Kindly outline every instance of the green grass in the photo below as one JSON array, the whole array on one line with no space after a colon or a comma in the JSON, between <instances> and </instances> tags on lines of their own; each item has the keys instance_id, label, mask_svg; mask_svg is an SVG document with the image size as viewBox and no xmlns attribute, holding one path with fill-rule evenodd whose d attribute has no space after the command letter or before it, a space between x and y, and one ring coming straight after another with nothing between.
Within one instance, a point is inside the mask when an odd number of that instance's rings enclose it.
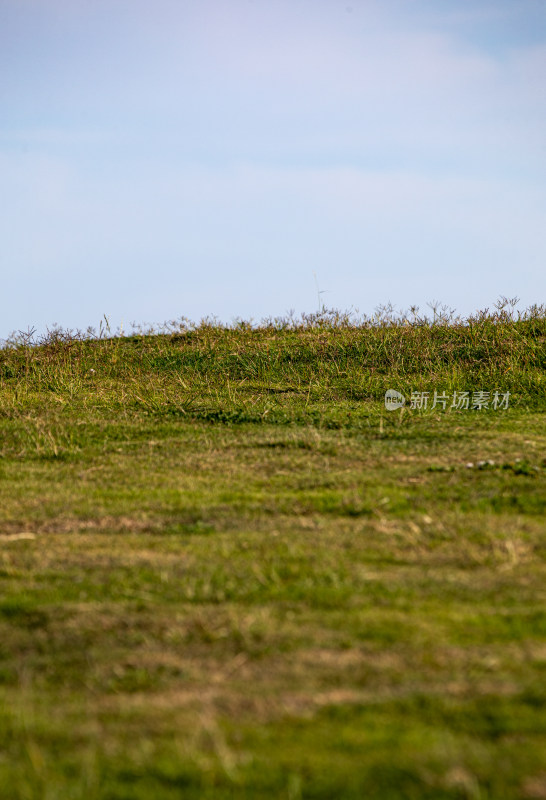
<instances>
[{"instance_id":1,"label":"green grass","mask_svg":"<svg viewBox=\"0 0 546 800\"><path fill-rule=\"evenodd\" d=\"M537 307L517 317L501 304L466 321L446 317L358 320L331 312L253 325L179 322L169 332L111 336L54 331L37 341L20 334L0 349L0 795L11 800L194 798L432 798L546 798L546 312ZM385 409L383 397L389 387L403 392L510 391L509 409Z\"/></svg>"}]
</instances>

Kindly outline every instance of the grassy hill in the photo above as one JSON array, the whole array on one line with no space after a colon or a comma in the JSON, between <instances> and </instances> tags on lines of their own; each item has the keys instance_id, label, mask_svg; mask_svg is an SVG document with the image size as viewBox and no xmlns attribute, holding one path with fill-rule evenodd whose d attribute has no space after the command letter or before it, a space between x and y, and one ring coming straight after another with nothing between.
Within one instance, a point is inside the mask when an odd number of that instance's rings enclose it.
<instances>
[{"instance_id":1,"label":"grassy hill","mask_svg":"<svg viewBox=\"0 0 546 800\"><path fill-rule=\"evenodd\" d=\"M129 336L54 330L37 341L28 333L12 337L0 351L0 782L3 797L16 799L281 798L546 798L546 310L539 306L517 316L501 303L497 309L463 320L445 316L360 319L332 312L253 324L173 323L162 332L138 331ZM401 391L407 404L394 412L384 408L387 389Z\"/></svg>"}]
</instances>

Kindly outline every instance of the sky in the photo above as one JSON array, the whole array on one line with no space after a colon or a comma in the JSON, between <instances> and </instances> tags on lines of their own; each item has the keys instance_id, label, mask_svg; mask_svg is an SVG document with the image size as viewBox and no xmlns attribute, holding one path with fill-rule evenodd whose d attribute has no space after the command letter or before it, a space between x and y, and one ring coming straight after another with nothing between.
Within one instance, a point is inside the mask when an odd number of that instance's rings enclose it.
<instances>
[{"instance_id":1,"label":"sky","mask_svg":"<svg viewBox=\"0 0 546 800\"><path fill-rule=\"evenodd\" d=\"M536 0L153 0L0 0L0 340L14 331L97 327L105 316L113 330L177 319L215 317L226 323L317 311L318 305L368 314L389 302L401 310L438 302L465 314L493 305L500 296L520 297L519 309L546 301L546 1Z\"/></svg>"}]
</instances>

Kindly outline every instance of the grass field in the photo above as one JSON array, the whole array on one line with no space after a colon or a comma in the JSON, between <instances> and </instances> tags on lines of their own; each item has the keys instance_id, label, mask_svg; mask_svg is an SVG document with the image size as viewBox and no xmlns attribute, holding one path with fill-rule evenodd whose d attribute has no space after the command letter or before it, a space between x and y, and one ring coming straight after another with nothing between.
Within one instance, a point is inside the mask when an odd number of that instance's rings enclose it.
<instances>
[{"instance_id":1,"label":"grass field","mask_svg":"<svg viewBox=\"0 0 546 800\"><path fill-rule=\"evenodd\" d=\"M463 321L444 317L359 320L329 311L303 318L233 325L178 323L162 334L140 331L127 336L77 335L56 329L37 342L23 333L0 349L0 797L9 800L231 798L338 799L546 798L546 309L538 306L516 317L508 303ZM401 411L385 410L385 390L398 389L409 400ZM489 408L471 409L473 392L489 391ZM429 392L427 408L410 408L411 392ZM453 393L470 392L470 408L451 408ZM434 391L450 399L432 408ZM495 391L508 402L492 407Z\"/></svg>"}]
</instances>

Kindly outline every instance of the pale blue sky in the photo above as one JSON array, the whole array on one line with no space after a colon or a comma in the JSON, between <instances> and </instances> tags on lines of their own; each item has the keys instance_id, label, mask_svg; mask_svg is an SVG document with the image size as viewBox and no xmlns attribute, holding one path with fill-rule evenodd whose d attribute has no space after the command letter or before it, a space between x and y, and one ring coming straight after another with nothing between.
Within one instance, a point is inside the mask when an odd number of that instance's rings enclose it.
<instances>
[{"instance_id":1,"label":"pale blue sky","mask_svg":"<svg viewBox=\"0 0 546 800\"><path fill-rule=\"evenodd\" d=\"M107 315L113 326L215 315L225 321L316 310L315 271L326 305L369 313L388 301L403 309L437 299L465 314L492 304L501 295L521 297L520 307L546 300L546 5L542 0L121 0L0 0L0 264L2 293L0 339L15 330L52 325L85 328Z\"/></svg>"}]
</instances>

